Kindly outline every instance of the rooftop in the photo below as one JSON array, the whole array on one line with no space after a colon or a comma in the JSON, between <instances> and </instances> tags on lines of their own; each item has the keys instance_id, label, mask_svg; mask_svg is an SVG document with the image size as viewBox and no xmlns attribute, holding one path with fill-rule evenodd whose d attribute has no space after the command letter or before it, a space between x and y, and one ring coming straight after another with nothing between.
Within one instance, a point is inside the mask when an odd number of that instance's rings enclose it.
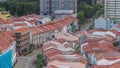
<instances>
[{"instance_id":1,"label":"rooftop","mask_svg":"<svg viewBox=\"0 0 120 68\"><path fill-rule=\"evenodd\" d=\"M5 32L1 32L3 33L0 33L0 51L7 49L14 40L12 36Z\"/></svg>"},{"instance_id":2,"label":"rooftop","mask_svg":"<svg viewBox=\"0 0 120 68\"><path fill-rule=\"evenodd\" d=\"M111 52L103 52L99 54L96 54L96 58L97 60L106 59L111 61L114 60L120 59L120 53L113 51Z\"/></svg>"},{"instance_id":3,"label":"rooftop","mask_svg":"<svg viewBox=\"0 0 120 68\"><path fill-rule=\"evenodd\" d=\"M49 63L48 64L48 68L51 68L52 65L53 67L54 68L56 67L57 68L81 68L79 67L84 68L85 68L86 65L82 63L78 62L62 62L58 60L54 60L56 61L53 61Z\"/></svg>"},{"instance_id":4,"label":"rooftop","mask_svg":"<svg viewBox=\"0 0 120 68\"><path fill-rule=\"evenodd\" d=\"M28 30L28 28L18 28L20 29L16 29L15 32L20 32L21 33L29 31Z\"/></svg>"},{"instance_id":5,"label":"rooftop","mask_svg":"<svg viewBox=\"0 0 120 68\"><path fill-rule=\"evenodd\" d=\"M79 37L71 34L69 33L65 34L64 34L57 37L57 39L64 39L68 41L75 41L79 40Z\"/></svg>"},{"instance_id":6,"label":"rooftop","mask_svg":"<svg viewBox=\"0 0 120 68\"><path fill-rule=\"evenodd\" d=\"M84 51L90 53L90 54L94 53L105 52L113 50L113 51L117 49L112 45L113 44L106 41L102 40L103 41L93 42L88 42L88 44L87 45L83 47Z\"/></svg>"}]
</instances>

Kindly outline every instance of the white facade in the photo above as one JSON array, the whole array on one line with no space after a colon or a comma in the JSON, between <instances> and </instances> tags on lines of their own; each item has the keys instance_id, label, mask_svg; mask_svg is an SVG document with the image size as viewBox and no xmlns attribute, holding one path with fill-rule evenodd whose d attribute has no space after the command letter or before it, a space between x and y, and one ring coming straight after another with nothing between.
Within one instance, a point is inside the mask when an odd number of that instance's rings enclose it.
<instances>
[{"instance_id":1,"label":"white facade","mask_svg":"<svg viewBox=\"0 0 120 68\"><path fill-rule=\"evenodd\" d=\"M113 21L111 21L113 20L109 18L99 17L97 20L96 18L94 22L95 26L94 25L95 29L99 29L100 28L110 30L114 25Z\"/></svg>"},{"instance_id":2,"label":"white facade","mask_svg":"<svg viewBox=\"0 0 120 68\"><path fill-rule=\"evenodd\" d=\"M16 43L17 42L13 41L10 46L10 47L12 51L12 65L14 65L16 61L17 57L15 56L17 55L16 50Z\"/></svg>"},{"instance_id":3,"label":"white facade","mask_svg":"<svg viewBox=\"0 0 120 68\"><path fill-rule=\"evenodd\" d=\"M105 11L104 9L105 17L108 18L114 19L113 20L118 22L119 20L120 22L120 0L104 0L105 2L103 3L105 3L104 7Z\"/></svg>"},{"instance_id":4,"label":"white facade","mask_svg":"<svg viewBox=\"0 0 120 68\"><path fill-rule=\"evenodd\" d=\"M97 20L96 18L94 24L95 22L95 29L100 29L98 28L107 29L107 23L105 19L101 17L100 16Z\"/></svg>"}]
</instances>

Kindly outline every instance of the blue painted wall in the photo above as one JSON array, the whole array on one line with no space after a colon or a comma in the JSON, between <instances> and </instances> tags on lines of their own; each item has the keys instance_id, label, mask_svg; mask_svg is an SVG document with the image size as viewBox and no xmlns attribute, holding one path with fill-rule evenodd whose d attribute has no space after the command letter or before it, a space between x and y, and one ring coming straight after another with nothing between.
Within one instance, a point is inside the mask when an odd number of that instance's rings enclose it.
<instances>
[{"instance_id":1,"label":"blue painted wall","mask_svg":"<svg viewBox=\"0 0 120 68\"><path fill-rule=\"evenodd\" d=\"M5 54L0 55L0 68L12 68L12 50L7 51Z\"/></svg>"}]
</instances>

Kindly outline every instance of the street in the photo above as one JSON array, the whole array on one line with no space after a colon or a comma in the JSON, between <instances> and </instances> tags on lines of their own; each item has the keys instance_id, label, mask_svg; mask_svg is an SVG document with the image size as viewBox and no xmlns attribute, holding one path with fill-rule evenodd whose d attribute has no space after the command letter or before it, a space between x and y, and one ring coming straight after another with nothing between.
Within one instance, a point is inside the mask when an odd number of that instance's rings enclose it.
<instances>
[{"instance_id":1,"label":"street","mask_svg":"<svg viewBox=\"0 0 120 68\"><path fill-rule=\"evenodd\" d=\"M17 60L18 60L15 66L13 67L16 68L36 68L35 64L33 62L34 57L36 57L40 52L41 54L41 50L39 49L40 50L36 50L32 53L26 56L18 57Z\"/></svg>"},{"instance_id":2,"label":"street","mask_svg":"<svg viewBox=\"0 0 120 68\"><path fill-rule=\"evenodd\" d=\"M91 22L87 23L81 27L80 31L87 31L89 28L93 23L94 22Z\"/></svg>"}]
</instances>

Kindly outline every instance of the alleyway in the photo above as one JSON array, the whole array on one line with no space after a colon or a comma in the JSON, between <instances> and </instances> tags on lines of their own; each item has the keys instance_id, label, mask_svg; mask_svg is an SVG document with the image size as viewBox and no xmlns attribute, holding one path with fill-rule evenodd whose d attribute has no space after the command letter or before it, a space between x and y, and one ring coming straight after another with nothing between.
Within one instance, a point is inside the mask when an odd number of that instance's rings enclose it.
<instances>
[{"instance_id":1,"label":"alleyway","mask_svg":"<svg viewBox=\"0 0 120 68\"><path fill-rule=\"evenodd\" d=\"M34 64L33 65L33 60L35 56L37 56L40 52L41 54L41 50L40 49L35 51L34 52L26 56L22 57L18 57L18 59L16 60L18 60L15 66L13 67L16 68L36 68Z\"/></svg>"},{"instance_id":2,"label":"alleyway","mask_svg":"<svg viewBox=\"0 0 120 68\"><path fill-rule=\"evenodd\" d=\"M88 30L91 25L93 25L93 22L88 22L90 23L87 23L81 27L80 31L84 31Z\"/></svg>"}]
</instances>

